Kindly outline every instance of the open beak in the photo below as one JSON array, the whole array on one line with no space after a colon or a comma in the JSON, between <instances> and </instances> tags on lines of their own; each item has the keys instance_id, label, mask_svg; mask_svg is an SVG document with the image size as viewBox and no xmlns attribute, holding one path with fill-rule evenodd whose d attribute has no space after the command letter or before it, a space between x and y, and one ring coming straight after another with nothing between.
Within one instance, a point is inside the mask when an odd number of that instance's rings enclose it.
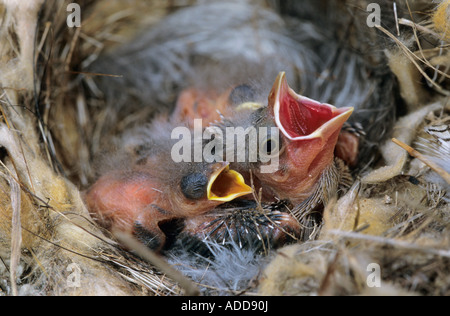
<instances>
[{"instance_id":1,"label":"open beak","mask_svg":"<svg viewBox=\"0 0 450 316\"><path fill-rule=\"evenodd\" d=\"M326 140L332 135L341 129L343 125L349 118L352 114L354 109L350 107L342 108L337 108L328 104L324 104L297 94L290 88L287 82L286 75L283 71L278 76L269 97L269 106L273 108L273 113L277 126L288 139L295 141L319 139Z\"/></svg>"},{"instance_id":2,"label":"open beak","mask_svg":"<svg viewBox=\"0 0 450 316\"><path fill-rule=\"evenodd\" d=\"M235 199L253 193L252 188L245 184L245 180L241 174L229 168L229 163L223 163L211 174L207 189L207 194L208 200L212 201L229 202Z\"/></svg>"}]
</instances>

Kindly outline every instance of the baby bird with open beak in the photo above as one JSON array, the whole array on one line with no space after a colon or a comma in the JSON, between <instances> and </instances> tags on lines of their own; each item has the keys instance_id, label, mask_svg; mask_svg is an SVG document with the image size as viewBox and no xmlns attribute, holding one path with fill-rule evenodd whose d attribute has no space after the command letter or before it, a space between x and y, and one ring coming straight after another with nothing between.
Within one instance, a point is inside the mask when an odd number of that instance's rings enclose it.
<instances>
[{"instance_id":1,"label":"baby bird with open beak","mask_svg":"<svg viewBox=\"0 0 450 316\"><path fill-rule=\"evenodd\" d=\"M269 95L267 108L262 106L257 110L248 110L236 111L234 115L224 119L219 126L223 129L232 126L241 126L245 129L254 126L258 132L261 127L271 128L276 127L279 131L278 135L268 134L264 141L259 143L258 158L263 154L278 160L277 169L270 172L262 171L265 164L259 158L256 163L251 161L231 163L231 167L243 174L251 170L256 182L262 189L265 197L270 197L281 200L289 200L295 205L294 214L298 219L303 213L313 209L321 202L325 202L328 198L337 193L340 182L346 174L344 163L339 160L335 159L335 149L343 126L352 114L354 109L350 107L342 108L337 108L331 105L321 103L297 94L288 85L285 73L280 73L277 78ZM236 154L244 149L236 148Z\"/></svg>"},{"instance_id":2,"label":"baby bird with open beak","mask_svg":"<svg viewBox=\"0 0 450 316\"><path fill-rule=\"evenodd\" d=\"M142 159L126 170L113 170L105 174L97 180L87 192L85 198L88 209L96 220L107 229L131 234L148 247L157 251L162 251L167 244L170 234L177 230L183 228L173 227L188 218L200 216L210 211L221 204L252 193L252 189L246 185L242 176L237 172L230 169L228 162L212 163L177 163L172 160L170 153L166 150L157 149L158 152Z\"/></svg>"},{"instance_id":3,"label":"baby bird with open beak","mask_svg":"<svg viewBox=\"0 0 450 316\"><path fill-rule=\"evenodd\" d=\"M262 183L273 191L281 199L288 198L294 203L299 203L303 201L317 190L317 184L322 176L334 163L334 152L343 125L353 113L353 108L337 108L331 105L321 103L297 94L289 87L284 73L280 73L269 96L269 105L258 114L256 125L275 124L281 132L281 140L280 165L279 170L271 174L261 173L256 170L255 174Z\"/></svg>"}]
</instances>

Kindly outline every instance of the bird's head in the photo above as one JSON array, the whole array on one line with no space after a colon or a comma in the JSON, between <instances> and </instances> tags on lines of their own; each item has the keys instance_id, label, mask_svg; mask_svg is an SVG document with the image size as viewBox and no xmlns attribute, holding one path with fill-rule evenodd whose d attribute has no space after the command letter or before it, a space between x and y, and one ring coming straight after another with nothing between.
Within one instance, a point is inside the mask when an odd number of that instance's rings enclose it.
<instances>
[{"instance_id":1,"label":"bird's head","mask_svg":"<svg viewBox=\"0 0 450 316\"><path fill-rule=\"evenodd\" d=\"M252 189L245 184L242 175L230 169L228 163L216 163L207 165L198 165L193 168L186 168L184 176L172 178L167 174L158 172L158 166L149 166L141 167L128 171L112 171L103 176L86 192L85 197L86 204L93 217L102 226L113 231L119 231L135 235L153 249L161 249L164 245L166 237L160 226L166 223L173 223L180 220L205 214L221 204L252 193Z\"/></svg>"},{"instance_id":2,"label":"bird's head","mask_svg":"<svg viewBox=\"0 0 450 316\"><path fill-rule=\"evenodd\" d=\"M191 216L200 214L210 210L219 205L250 194L254 191L246 184L243 176L239 173L230 169L228 162L220 162L216 163L199 163L185 175L181 179L178 189L172 191L179 197L173 197L179 208L183 208L184 204L186 211L186 215Z\"/></svg>"},{"instance_id":3,"label":"bird's head","mask_svg":"<svg viewBox=\"0 0 450 316\"><path fill-rule=\"evenodd\" d=\"M320 176L327 166L333 162L335 147L342 127L354 111L352 107L339 108L304 97L294 92L288 85L285 73L280 73L277 78L270 93L268 107L263 110L262 119L278 127L280 133L279 158L279 169L273 173L258 173L257 176L262 183L272 189L279 198L290 198L295 201L303 199L311 194Z\"/></svg>"}]
</instances>

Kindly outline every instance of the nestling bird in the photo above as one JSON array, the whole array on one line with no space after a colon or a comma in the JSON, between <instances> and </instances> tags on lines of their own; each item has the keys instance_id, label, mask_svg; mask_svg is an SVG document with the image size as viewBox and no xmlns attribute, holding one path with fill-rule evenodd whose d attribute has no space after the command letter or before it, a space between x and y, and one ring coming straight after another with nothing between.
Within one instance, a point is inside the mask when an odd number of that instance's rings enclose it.
<instances>
[{"instance_id":1,"label":"nestling bird","mask_svg":"<svg viewBox=\"0 0 450 316\"><path fill-rule=\"evenodd\" d=\"M239 197L252 193L252 189L246 184L242 176L237 172L230 169L228 162L204 163L174 162L167 147L163 149L155 148L152 154L144 154L145 157L140 159L130 167L117 170L111 170L98 179L88 191L85 198L89 210L102 226L112 231L116 230L132 234L149 248L159 251L166 245L167 237L166 229L172 230L176 228L166 226L188 218L203 215L218 206ZM164 135L156 141L161 145L166 142L165 146L170 146L173 142L167 139L171 135Z\"/></svg>"},{"instance_id":2,"label":"nestling bird","mask_svg":"<svg viewBox=\"0 0 450 316\"><path fill-rule=\"evenodd\" d=\"M323 177L327 177L333 168L335 147L343 125L353 113L353 108L337 108L328 104L324 104L296 94L289 86L286 79L285 73L281 73L276 80L269 97L269 103L267 108L262 109L255 125L275 124L281 132L280 166L277 172L271 174L262 173L256 168L255 175L261 182L263 186L270 189L279 199L288 199L295 204L302 202L318 190Z\"/></svg>"},{"instance_id":3,"label":"nestling bird","mask_svg":"<svg viewBox=\"0 0 450 316\"><path fill-rule=\"evenodd\" d=\"M275 82L268 98L268 106L259 105L259 110L254 103L246 102L242 108L233 109L233 113L229 117L225 117L218 125L224 132L229 127L241 127L247 131L253 127L260 133L268 133L265 137L258 137L259 147L251 147L251 141L245 143L245 148L236 147L231 149L235 159L230 159L230 148L224 148L225 158L231 162L232 168L244 174L248 179L250 170L257 188L262 188L264 198L268 201L281 200L289 200L292 204L297 205L294 212L297 217L307 209L313 208L318 204L325 201L338 191L338 187L347 175L344 163L340 160L335 160L335 149L343 126L353 112L352 107L338 108L328 104L324 104L296 94L288 85L285 73L280 73ZM269 172L262 169L269 164L262 160L263 157L277 160L277 169ZM237 155L242 152L246 152L245 161L237 161ZM342 144L350 143L350 148L354 151L354 142L343 139ZM274 134L270 132L274 127L280 132ZM259 158L251 161L251 156ZM251 153L254 149L258 153ZM350 152L349 156L355 155ZM340 149L345 152L345 148Z\"/></svg>"}]
</instances>

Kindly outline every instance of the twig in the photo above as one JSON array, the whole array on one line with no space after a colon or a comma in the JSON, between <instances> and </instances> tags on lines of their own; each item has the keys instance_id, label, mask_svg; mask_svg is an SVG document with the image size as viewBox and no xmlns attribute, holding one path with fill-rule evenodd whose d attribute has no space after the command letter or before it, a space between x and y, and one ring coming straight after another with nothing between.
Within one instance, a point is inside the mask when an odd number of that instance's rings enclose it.
<instances>
[{"instance_id":1,"label":"twig","mask_svg":"<svg viewBox=\"0 0 450 316\"><path fill-rule=\"evenodd\" d=\"M447 172L442 168L417 151L411 147L395 138L391 140L399 146L404 149L412 156L418 159L427 165L434 171L438 174L450 185L450 174Z\"/></svg>"},{"instance_id":2,"label":"twig","mask_svg":"<svg viewBox=\"0 0 450 316\"><path fill-rule=\"evenodd\" d=\"M421 25L417 24L414 22L404 18L400 18L398 21L399 24L402 25L411 27L415 28L420 31L427 34L431 35L437 39L440 39L441 37L439 34L428 28Z\"/></svg>"},{"instance_id":3,"label":"twig","mask_svg":"<svg viewBox=\"0 0 450 316\"><path fill-rule=\"evenodd\" d=\"M12 293L13 296L18 296L17 279L17 270L20 262L21 254L22 237L21 220L21 192L20 187L16 181L16 180L10 177L9 182L11 189L12 222L11 225L11 249L10 272L10 278Z\"/></svg>"},{"instance_id":4,"label":"twig","mask_svg":"<svg viewBox=\"0 0 450 316\"><path fill-rule=\"evenodd\" d=\"M397 35L398 36L402 35L400 33L399 22L398 18L397 5L395 1L394 0L393 6L394 6L393 10L394 8L394 14L396 23Z\"/></svg>"},{"instance_id":5,"label":"twig","mask_svg":"<svg viewBox=\"0 0 450 316\"><path fill-rule=\"evenodd\" d=\"M123 78L123 75L106 74L100 73L85 72L77 71L67 71L67 73L73 74L77 74L89 76L106 77L119 78Z\"/></svg>"},{"instance_id":6,"label":"twig","mask_svg":"<svg viewBox=\"0 0 450 316\"><path fill-rule=\"evenodd\" d=\"M348 232L336 230L332 230L328 233L335 235L348 239L352 239L368 241L400 248L407 250L421 251L422 252L446 258L450 258L450 251L448 250L431 248L427 246L422 246L400 240L391 239L383 237L363 234L362 233Z\"/></svg>"}]
</instances>

